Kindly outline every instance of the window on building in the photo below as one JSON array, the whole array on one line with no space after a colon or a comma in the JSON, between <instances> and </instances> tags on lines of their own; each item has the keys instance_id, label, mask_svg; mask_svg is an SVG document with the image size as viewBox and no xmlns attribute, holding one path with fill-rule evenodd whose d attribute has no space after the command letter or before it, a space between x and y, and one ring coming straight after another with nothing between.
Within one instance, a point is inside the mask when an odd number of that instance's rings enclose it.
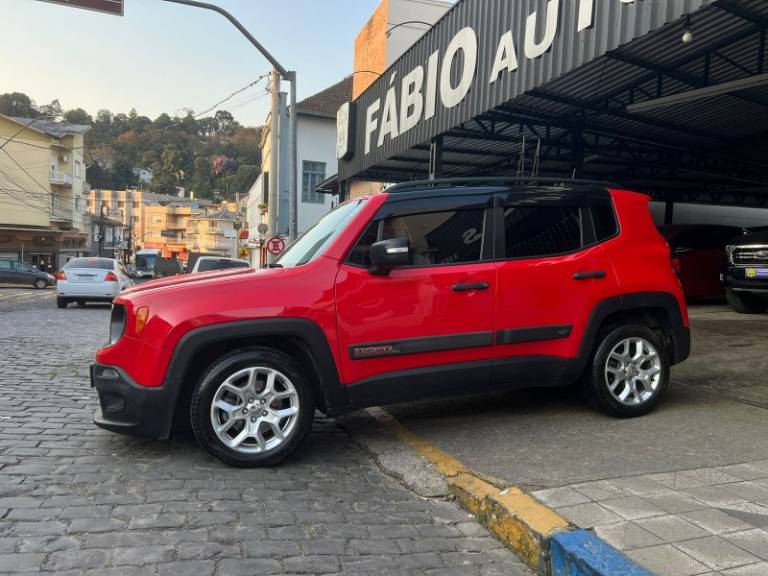
<instances>
[{"instance_id":1,"label":"window on building","mask_svg":"<svg viewBox=\"0 0 768 576\"><path fill-rule=\"evenodd\" d=\"M211 220L210 222L209 220L209 228L218 228L219 222L215 220Z\"/></svg>"},{"instance_id":2,"label":"window on building","mask_svg":"<svg viewBox=\"0 0 768 576\"><path fill-rule=\"evenodd\" d=\"M325 180L325 176L326 164L322 162L307 161L303 161L302 166L303 177L302 186L302 202L309 203L323 204L325 201L325 195L314 191L315 187Z\"/></svg>"},{"instance_id":3,"label":"window on building","mask_svg":"<svg viewBox=\"0 0 768 576\"><path fill-rule=\"evenodd\" d=\"M269 201L269 172L264 172L262 181L263 185L262 196L262 203L266 205Z\"/></svg>"},{"instance_id":4,"label":"window on building","mask_svg":"<svg viewBox=\"0 0 768 576\"><path fill-rule=\"evenodd\" d=\"M75 197L75 210L79 210L80 208L80 198L76 196Z\"/></svg>"},{"instance_id":5,"label":"window on building","mask_svg":"<svg viewBox=\"0 0 768 576\"><path fill-rule=\"evenodd\" d=\"M75 161L75 177L80 178L81 176L81 164L79 161Z\"/></svg>"},{"instance_id":6,"label":"window on building","mask_svg":"<svg viewBox=\"0 0 768 576\"><path fill-rule=\"evenodd\" d=\"M506 258L529 258L561 254L575 251L581 247L581 223L579 207L572 206L509 206L504 211L505 243Z\"/></svg>"}]
</instances>

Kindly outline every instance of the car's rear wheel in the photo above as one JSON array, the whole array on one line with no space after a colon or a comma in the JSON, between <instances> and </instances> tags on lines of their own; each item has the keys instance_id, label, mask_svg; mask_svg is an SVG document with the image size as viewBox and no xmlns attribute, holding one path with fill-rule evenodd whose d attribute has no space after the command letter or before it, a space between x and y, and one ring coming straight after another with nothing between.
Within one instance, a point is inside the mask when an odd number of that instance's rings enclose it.
<instances>
[{"instance_id":1,"label":"car's rear wheel","mask_svg":"<svg viewBox=\"0 0 768 576\"><path fill-rule=\"evenodd\" d=\"M726 289L726 298L729 304L736 312L744 314L758 314L764 312L768 309L768 300L746 292L736 292L731 289Z\"/></svg>"},{"instance_id":2,"label":"car's rear wheel","mask_svg":"<svg viewBox=\"0 0 768 576\"><path fill-rule=\"evenodd\" d=\"M299 444L311 426L315 405L313 391L299 364L286 354L270 348L257 346L234 351L217 360L203 376L193 391L190 408L191 425L198 442L217 458L228 464L241 467L258 467L275 465L291 453Z\"/></svg>"},{"instance_id":3,"label":"car's rear wheel","mask_svg":"<svg viewBox=\"0 0 768 576\"><path fill-rule=\"evenodd\" d=\"M66 308L69 302L67 298L57 297L56 303L58 308Z\"/></svg>"},{"instance_id":4,"label":"car's rear wheel","mask_svg":"<svg viewBox=\"0 0 768 576\"><path fill-rule=\"evenodd\" d=\"M587 398L597 407L608 414L619 417L633 417L647 414L659 403L668 385L670 370L669 352L665 341L649 328L641 325L624 325L603 332L584 378L584 387Z\"/></svg>"},{"instance_id":5,"label":"car's rear wheel","mask_svg":"<svg viewBox=\"0 0 768 576\"><path fill-rule=\"evenodd\" d=\"M34 281L33 286L37 289L43 289L47 288L48 284L48 283L45 279L39 278Z\"/></svg>"}]
</instances>

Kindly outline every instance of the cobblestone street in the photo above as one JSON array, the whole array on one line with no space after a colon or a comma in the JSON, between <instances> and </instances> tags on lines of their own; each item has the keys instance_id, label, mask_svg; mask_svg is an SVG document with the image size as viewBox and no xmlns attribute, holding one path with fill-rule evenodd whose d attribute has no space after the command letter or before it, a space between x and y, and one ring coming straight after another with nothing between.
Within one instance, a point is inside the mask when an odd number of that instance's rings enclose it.
<instances>
[{"instance_id":1,"label":"cobblestone street","mask_svg":"<svg viewBox=\"0 0 768 576\"><path fill-rule=\"evenodd\" d=\"M97 347L106 338L109 309L105 305L56 309L53 291L2 289L0 297L0 574L39 572L67 575L88 574L206 575L263 574L495 574L513 575L531 574L513 554L453 503L419 498L382 473L332 420L319 420L303 446L278 469L242 470L226 467L199 449L190 434L165 443L133 439L97 429L90 420L98 398L88 384L88 366Z\"/></svg>"}]
</instances>

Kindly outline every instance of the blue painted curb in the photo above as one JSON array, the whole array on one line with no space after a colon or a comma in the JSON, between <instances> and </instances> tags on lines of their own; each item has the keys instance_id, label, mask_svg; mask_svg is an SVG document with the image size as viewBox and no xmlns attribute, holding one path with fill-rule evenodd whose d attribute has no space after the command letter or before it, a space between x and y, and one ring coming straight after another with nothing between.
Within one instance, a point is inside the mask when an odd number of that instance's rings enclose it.
<instances>
[{"instance_id":1,"label":"blue painted curb","mask_svg":"<svg viewBox=\"0 0 768 576\"><path fill-rule=\"evenodd\" d=\"M550 559L552 576L655 576L652 572L638 565L588 530L577 530L558 533L550 538Z\"/></svg>"}]
</instances>

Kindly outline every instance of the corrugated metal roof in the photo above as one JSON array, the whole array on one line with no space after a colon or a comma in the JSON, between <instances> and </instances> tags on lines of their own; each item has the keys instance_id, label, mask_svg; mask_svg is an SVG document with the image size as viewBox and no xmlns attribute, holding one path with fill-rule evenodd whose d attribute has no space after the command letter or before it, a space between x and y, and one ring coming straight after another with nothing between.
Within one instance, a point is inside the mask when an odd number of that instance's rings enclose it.
<instances>
[{"instance_id":1,"label":"corrugated metal roof","mask_svg":"<svg viewBox=\"0 0 768 576\"><path fill-rule=\"evenodd\" d=\"M529 117L549 126L549 141L567 143L569 128L574 119L582 118L591 135L616 135L676 150L694 150L718 156L731 155L745 161L762 162L768 176L768 145L753 141L758 135L768 132L768 86L632 113L626 112L625 105L658 98L659 73L663 71L661 96L686 92L698 87L732 81L755 74L761 60L768 70L768 48L760 58L760 30L768 27L768 0L677 0L637 3L631 12L615 0L598 1L596 23L607 20L610 24L579 35L562 31L575 30L573 2L567 4L560 24L561 34L550 53L531 64L520 55L520 70L499 80L510 97L502 101L481 82L455 109L421 125L363 158L362 142L366 104L385 94L388 79L386 74L358 99L357 156L342 166L342 176L358 172L405 179L423 176L428 166L428 144L432 136L445 133L444 173L451 175L481 172L486 169L514 171L518 165L522 135L535 144L537 135L532 128L510 126L504 132L507 141L479 140L451 136L462 129L483 130L473 119L491 118L495 113ZM429 33L391 69L406 73L437 45L444 46L458 25L466 24L470 8L481 13L477 37L490 32L498 21L515 22L540 2L505 3L492 0L464 0ZM590 163L590 171L612 173L608 160ZM493 56L486 47L478 56L482 67L489 67ZM543 169L568 170L562 159L550 161ZM691 44L682 43L682 32L689 30L695 35ZM413 159L413 162L391 161L392 157Z\"/></svg>"}]
</instances>

